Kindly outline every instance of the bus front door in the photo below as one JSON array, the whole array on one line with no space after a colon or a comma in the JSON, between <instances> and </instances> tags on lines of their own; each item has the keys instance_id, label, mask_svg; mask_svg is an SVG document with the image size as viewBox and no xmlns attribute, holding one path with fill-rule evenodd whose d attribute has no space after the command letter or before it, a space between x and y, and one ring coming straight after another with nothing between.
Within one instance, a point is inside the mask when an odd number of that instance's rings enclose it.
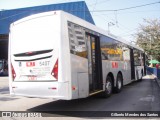
<instances>
[{"instance_id":1,"label":"bus front door","mask_svg":"<svg viewBox=\"0 0 160 120\"><path fill-rule=\"evenodd\" d=\"M89 77L89 91L90 95L98 92L102 91L103 87L102 72L102 66L101 55L100 44L99 37L91 34L90 33L86 33L87 46L88 50L88 65L89 69L88 67Z\"/></svg>"}]
</instances>

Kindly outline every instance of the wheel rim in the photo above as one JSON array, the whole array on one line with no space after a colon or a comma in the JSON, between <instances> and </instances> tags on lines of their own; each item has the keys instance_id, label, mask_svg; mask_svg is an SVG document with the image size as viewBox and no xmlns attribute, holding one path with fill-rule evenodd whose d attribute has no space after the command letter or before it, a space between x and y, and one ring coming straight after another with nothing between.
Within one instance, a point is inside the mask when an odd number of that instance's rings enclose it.
<instances>
[{"instance_id":1,"label":"wheel rim","mask_svg":"<svg viewBox=\"0 0 160 120\"><path fill-rule=\"evenodd\" d=\"M108 81L106 84L106 90L108 93L109 94L110 94L112 90L112 86L111 82Z\"/></svg>"}]
</instances>

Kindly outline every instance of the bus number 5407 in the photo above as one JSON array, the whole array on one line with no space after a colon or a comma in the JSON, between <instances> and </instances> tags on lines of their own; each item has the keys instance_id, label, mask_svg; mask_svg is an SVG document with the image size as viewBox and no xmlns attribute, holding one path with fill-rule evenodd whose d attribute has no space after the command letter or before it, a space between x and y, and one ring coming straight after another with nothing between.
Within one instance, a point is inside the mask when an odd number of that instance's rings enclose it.
<instances>
[{"instance_id":1,"label":"bus number 5407","mask_svg":"<svg viewBox=\"0 0 160 120\"><path fill-rule=\"evenodd\" d=\"M40 61L39 64L41 66L49 66L50 62L51 61Z\"/></svg>"}]
</instances>

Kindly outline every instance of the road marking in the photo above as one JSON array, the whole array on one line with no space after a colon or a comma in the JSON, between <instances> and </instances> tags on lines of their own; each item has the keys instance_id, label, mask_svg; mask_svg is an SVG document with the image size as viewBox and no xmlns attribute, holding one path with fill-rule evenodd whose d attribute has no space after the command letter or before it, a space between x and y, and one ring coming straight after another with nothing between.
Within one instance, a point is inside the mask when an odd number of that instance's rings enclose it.
<instances>
[{"instance_id":1,"label":"road marking","mask_svg":"<svg viewBox=\"0 0 160 120\"><path fill-rule=\"evenodd\" d=\"M141 101L151 102L149 101L154 102L155 98L153 95L149 95L146 97L140 98L140 102Z\"/></svg>"}]
</instances>

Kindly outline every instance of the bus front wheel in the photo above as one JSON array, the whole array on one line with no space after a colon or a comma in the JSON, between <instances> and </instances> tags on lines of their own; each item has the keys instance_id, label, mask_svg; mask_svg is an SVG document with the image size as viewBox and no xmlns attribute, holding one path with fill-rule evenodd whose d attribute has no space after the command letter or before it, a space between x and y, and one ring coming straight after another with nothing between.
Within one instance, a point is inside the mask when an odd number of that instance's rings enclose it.
<instances>
[{"instance_id":1,"label":"bus front wheel","mask_svg":"<svg viewBox=\"0 0 160 120\"><path fill-rule=\"evenodd\" d=\"M116 93L118 93L122 90L123 82L122 83L123 79L121 74L118 74L117 77L116 85L115 90Z\"/></svg>"}]
</instances>

